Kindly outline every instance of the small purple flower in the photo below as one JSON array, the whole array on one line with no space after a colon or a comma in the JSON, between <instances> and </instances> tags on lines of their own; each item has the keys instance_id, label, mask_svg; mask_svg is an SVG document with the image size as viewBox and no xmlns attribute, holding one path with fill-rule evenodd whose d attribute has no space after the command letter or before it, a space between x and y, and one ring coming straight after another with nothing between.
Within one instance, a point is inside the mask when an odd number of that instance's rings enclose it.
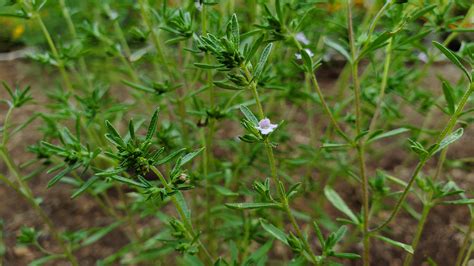
<instances>
[{"instance_id":1,"label":"small purple flower","mask_svg":"<svg viewBox=\"0 0 474 266\"><path fill-rule=\"evenodd\" d=\"M307 38L303 32L300 32L295 35L295 39L304 45L308 45L310 42Z\"/></svg>"},{"instance_id":2,"label":"small purple flower","mask_svg":"<svg viewBox=\"0 0 474 266\"><path fill-rule=\"evenodd\" d=\"M267 118L263 118L265 119L260 120L257 127L256 125L256 127L261 133L263 135L267 135L274 131L278 126L277 124L272 124L270 120Z\"/></svg>"}]
</instances>

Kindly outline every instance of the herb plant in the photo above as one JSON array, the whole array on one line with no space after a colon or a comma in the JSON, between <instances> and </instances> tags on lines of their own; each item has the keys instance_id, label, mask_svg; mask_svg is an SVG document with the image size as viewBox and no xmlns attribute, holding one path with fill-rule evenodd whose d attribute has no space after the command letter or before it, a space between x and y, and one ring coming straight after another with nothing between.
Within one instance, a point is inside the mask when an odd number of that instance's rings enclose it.
<instances>
[{"instance_id":1,"label":"herb plant","mask_svg":"<svg viewBox=\"0 0 474 266\"><path fill-rule=\"evenodd\" d=\"M469 0L305 1L278 0L272 1L163 1L153 0L94 1L0 0L0 17L27 28L24 34L17 29L7 42L27 48L28 80L3 80L0 182L36 213L35 221L9 232L10 214L0 220L0 261L8 264L53 265L62 262L71 265L89 265L84 250L100 249L102 241L121 234L123 240L93 261L98 265L306 265L450 265L468 265L473 251L474 201L468 176L472 173L472 155L458 152L472 143L474 75L473 6ZM69 197L61 199L81 207L86 202L100 209L100 217L68 213L67 220L84 221L79 228L65 226L50 214L50 200L59 189L68 191ZM446 255L421 244L430 235L448 231L459 235L456 245L443 246ZM469 220L449 224L449 229L431 222L434 217L441 219L451 216L444 204L460 210ZM28 247L35 257L27 262L8 254L15 245ZM26 151L13 146L27 136ZM16 243L4 242L4 235L16 234Z\"/></svg>"}]
</instances>

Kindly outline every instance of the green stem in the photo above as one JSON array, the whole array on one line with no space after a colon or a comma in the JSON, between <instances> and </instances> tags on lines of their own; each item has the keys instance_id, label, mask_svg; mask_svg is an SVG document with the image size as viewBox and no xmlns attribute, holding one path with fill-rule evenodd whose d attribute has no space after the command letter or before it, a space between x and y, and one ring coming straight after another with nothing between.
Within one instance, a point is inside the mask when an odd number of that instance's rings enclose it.
<instances>
[{"instance_id":1,"label":"green stem","mask_svg":"<svg viewBox=\"0 0 474 266\"><path fill-rule=\"evenodd\" d=\"M463 259L465 253L472 240L471 239L471 235L474 230L474 220L471 213L471 219L470 224L464 238L463 243L457 256L456 262L455 266L461 266Z\"/></svg>"},{"instance_id":2,"label":"green stem","mask_svg":"<svg viewBox=\"0 0 474 266\"><path fill-rule=\"evenodd\" d=\"M169 76L172 77L174 76L172 71L170 69L166 61L157 32L156 32L150 17L150 15L147 9L147 8L151 8L150 7L147 0L139 0L138 3L139 1L140 10L143 21L151 35L154 46L160 60Z\"/></svg>"},{"instance_id":3,"label":"green stem","mask_svg":"<svg viewBox=\"0 0 474 266\"><path fill-rule=\"evenodd\" d=\"M418 245L421 238L422 232L427 220L427 218L432 207L431 201L426 203L424 203L422 214L422 215L418 224L416 232L413 240L411 245L414 251L416 251ZM413 259L413 255L408 253L404 261L404 266L408 266L411 265Z\"/></svg>"},{"instance_id":4,"label":"green stem","mask_svg":"<svg viewBox=\"0 0 474 266\"><path fill-rule=\"evenodd\" d=\"M426 163L429 158L423 157L417 165L408 183L401 196L397 202L395 208L387 219L379 226L369 231L374 232L379 231L384 228L393 220L400 210L402 205L406 198L410 189L418 175ZM474 90L474 81L469 86L469 87L464 94L461 100L456 109L455 113L449 119L448 123L439 135L438 135L436 143L439 144L447 135L451 133L469 98Z\"/></svg>"},{"instance_id":5,"label":"green stem","mask_svg":"<svg viewBox=\"0 0 474 266\"><path fill-rule=\"evenodd\" d=\"M10 171L11 171L16 178L16 180L19 185L16 191L21 192L20 195L22 195L33 209L35 210L37 214L47 226L53 237L58 243L61 247L63 251L65 256L73 266L77 266L79 265L76 259L72 253L70 248L64 241L61 237L54 224L35 199L33 194L31 190L28 185L24 182L22 177L19 171L16 167L10 155L5 146L0 146L0 155Z\"/></svg>"},{"instance_id":6,"label":"green stem","mask_svg":"<svg viewBox=\"0 0 474 266\"><path fill-rule=\"evenodd\" d=\"M362 180L362 209L364 217L363 222L363 245L364 249L363 256L363 265L366 266L370 265L370 246L369 223L369 202L368 177L366 173L366 165L364 153L364 143L362 138L360 138L357 143L357 147L359 163L360 176ZM358 137L361 133L362 129L361 95L358 68L358 58L355 42L353 27L352 17L351 0L347 0L347 6L348 30L352 61L351 59L351 66L353 83L355 100L356 118L356 133Z\"/></svg>"},{"instance_id":7,"label":"green stem","mask_svg":"<svg viewBox=\"0 0 474 266\"><path fill-rule=\"evenodd\" d=\"M329 118L332 124L336 131L340 136L344 138L344 140L348 142L348 143L352 143L352 141L344 132L337 121L334 117L325 99L318 82L314 73L311 73L311 79L315 90L320 100L323 107L324 111Z\"/></svg>"},{"instance_id":8,"label":"green stem","mask_svg":"<svg viewBox=\"0 0 474 266\"><path fill-rule=\"evenodd\" d=\"M309 244L307 238L303 234L296 220L291 211L288 200L281 190L277 189L279 196L282 201L283 206L284 210L291 222L293 227L296 232L297 236L302 240L306 250L310 256L312 263L318 265L319 263L316 257ZM274 159L273 149L269 140L270 139L266 137L264 143L271 171L271 177L274 184L278 187L281 182L278 176L275 158ZM258 94L256 82L252 81L252 82L249 86L257 105L258 115L259 119L264 119L265 115ZM242 68L247 77L248 80L253 80L251 75L245 64Z\"/></svg>"},{"instance_id":9,"label":"green stem","mask_svg":"<svg viewBox=\"0 0 474 266\"><path fill-rule=\"evenodd\" d=\"M10 118L13 108L11 107L8 111L5 118L4 122L4 126L2 143L0 147L0 154L3 160L6 164L8 168L14 175L19 186L18 187L11 182L10 182L8 178L2 178L6 184L7 184L25 198L28 202L42 219L45 224L47 225L53 236L62 248L65 255L71 263L74 266L78 265L76 258L72 254L70 249L63 240L60 236L53 223L35 199L33 193L29 187L24 181L24 180L11 157L8 151L6 146L8 139L8 130Z\"/></svg>"},{"instance_id":10,"label":"green stem","mask_svg":"<svg viewBox=\"0 0 474 266\"><path fill-rule=\"evenodd\" d=\"M77 39L77 32L71 17L69 10L66 5L65 0L59 0L59 3L69 31L70 32L73 39L75 42ZM78 60L79 64L80 70L85 77L88 87L92 88L92 82L88 74L87 66L85 62L84 57L80 56Z\"/></svg>"},{"instance_id":11,"label":"green stem","mask_svg":"<svg viewBox=\"0 0 474 266\"><path fill-rule=\"evenodd\" d=\"M171 195L170 197L172 201L186 228L188 235L189 240L195 240L196 236L197 236L194 231L192 224L190 220L185 213L183 209L174 195ZM174 192L173 191L173 190L164 176L155 166L152 166L151 169L160 180L160 181L165 188L168 193ZM206 248L198 238L197 242L211 263L215 262L214 261L212 257Z\"/></svg>"},{"instance_id":12,"label":"green stem","mask_svg":"<svg viewBox=\"0 0 474 266\"><path fill-rule=\"evenodd\" d=\"M369 126L369 132L372 132L375 128L377 121L378 117L380 114L385 94L385 91L387 86L388 76L391 60L391 52L392 48L393 38L389 38L388 44L386 48L386 54L384 67L383 74L380 91L379 97L377 101L377 105Z\"/></svg>"},{"instance_id":13,"label":"green stem","mask_svg":"<svg viewBox=\"0 0 474 266\"><path fill-rule=\"evenodd\" d=\"M72 93L73 89L72 84L65 68L63 60L61 59L57 49L46 26L45 25L39 13L35 13L34 16L39 24L45 38L49 46L55 60L56 60L59 71L63 79L64 84L67 90L71 91Z\"/></svg>"}]
</instances>

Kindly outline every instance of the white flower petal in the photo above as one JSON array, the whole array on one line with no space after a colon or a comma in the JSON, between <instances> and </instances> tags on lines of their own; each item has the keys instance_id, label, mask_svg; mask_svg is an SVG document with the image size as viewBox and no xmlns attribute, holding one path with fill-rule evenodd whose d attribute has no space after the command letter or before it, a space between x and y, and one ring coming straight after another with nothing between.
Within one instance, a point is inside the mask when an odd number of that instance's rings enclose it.
<instances>
[{"instance_id":1,"label":"white flower petal","mask_svg":"<svg viewBox=\"0 0 474 266\"><path fill-rule=\"evenodd\" d=\"M260 130L261 134L266 135L267 135L272 132L273 132L273 129L269 128L264 129Z\"/></svg>"},{"instance_id":2,"label":"white flower petal","mask_svg":"<svg viewBox=\"0 0 474 266\"><path fill-rule=\"evenodd\" d=\"M303 32L300 32L295 35L296 40L305 45L308 45L310 42L307 38Z\"/></svg>"},{"instance_id":3,"label":"white flower petal","mask_svg":"<svg viewBox=\"0 0 474 266\"><path fill-rule=\"evenodd\" d=\"M259 121L257 126L254 127L259 130L261 134L266 135L267 135L275 130L278 126L277 124L272 124L270 120L271 119L265 118Z\"/></svg>"},{"instance_id":4,"label":"white flower petal","mask_svg":"<svg viewBox=\"0 0 474 266\"><path fill-rule=\"evenodd\" d=\"M195 6L198 11L202 11L203 6L202 5L199 1L196 1L195 4Z\"/></svg>"}]
</instances>

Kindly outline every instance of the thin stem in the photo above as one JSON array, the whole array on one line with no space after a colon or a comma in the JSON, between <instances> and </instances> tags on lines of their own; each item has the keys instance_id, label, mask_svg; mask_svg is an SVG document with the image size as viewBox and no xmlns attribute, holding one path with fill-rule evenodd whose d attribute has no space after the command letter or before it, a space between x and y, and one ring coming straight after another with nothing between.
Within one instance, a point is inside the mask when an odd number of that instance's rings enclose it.
<instances>
[{"instance_id":1,"label":"thin stem","mask_svg":"<svg viewBox=\"0 0 474 266\"><path fill-rule=\"evenodd\" d=\"M190 220L185 213L183 209L176 198L175 195L171 195L170 197L172 201L186 228L187 234L188 232L188 238L193 241L196 237L192 224ZM160 181L165 188L167 192L171 193L173 190L164 176L156 167L152 166L151 169L160 180ZM211 263L215 262L214 261L212 257L206 248L199 239L197 242Z\"/></svg>"},{"instance_id":2,"label":"thin stem","mask_svg":"<svg viewBox=\"0 0 474 266\"><path fill-rule=\"evenodd\" d=\"M309 244L307 238L303 234L296 220L291 211L288 200L285 194L279 189L277 189L279 196L282 201L283 206L284 210L291 222L293 227L296 232L297 236L302 240L306 250L310 256L312 263L318 265L319 263L316 257ZM268 137L264 139L264 143L271 171L271 177L273 182L275 186L279 186L280 182L277 171L275 157L274 159L273 149ZM258 94L256 82L252 81L249 87L253 95L256 102L258 113L259 120L260 119L266 118ZM252 80L252 77L247 67L244 64L243 68L248 80Z\"/></svg>"},{"instance_id":3,"label":"thin stem","mask_svg":"<svg viewBox=\"0 0 474 266\"><path fill-rule=\"evenodd\" d=\"M418 224L416 232L413 240L411 245L414 251L416 251L418 245L425 225L430 211L432 207L432 206L431 202L428 202L424 204L423 208L422 215ZM408 253L404 261L404 266L408 266L411 265L413 259L413 255Z\"/></svg>"},{"instance_id":4,"label":"thin stem","mask_svg":"<svg viewBox=\"0 0 474 266\"><path fill-rule=\"evenodd\" d=\"M39 24L44 36L57 63L57 66L62 77L65 86L71 93L73 90L72 84L65 68L63 60L61 59L57 49L46 26L45 25L39 13L35 13L34 17L35 17L38 23Z\"/></svg>"},{"instance_id":5,"label":"thin stem","mask_svg":"<svg viewBox=\"0 0 474 266\"><path fill-rule=\"evenodd\" d=\"M395 207L388 219L387 219L379 226L369 231L374 232L379 231L384 228L393 220L400 210L403 203L407 196L410 189L418 175L426 163L429 158L423 157L417 165L406 187L401 196L397 202ZM449 119L448 123L439 135L438 135L436 143L439 144L453 129L467 102L470 96L474 90L474 81L469 86L457 107L456 111Z\"/></svg>"},{"instance_id":6,"label":"thin stem","mask_svg":"<svg viewBox=\"0 0 474 266\"><path fill-rule=\"evenodd\" d=\"M77 39L77 32L71 17L69 10L66 5L65 0L59 0L59 2L63 16L65 20L69 31L74 41L78 40ZM90 78L88 78L88 73L87 66L86 64L83 56L80 56L78 59L80 69L82 73L85 77L88 87L92 87L92 83Z\"/></svg>"},{"instance_id":7,"label":"thin stem","mask_svg":"<svg viewBox=\"0 0 474 266\"><path fill-rule=\"evenodd\" d=\"M415 252L421 238L427 218L433 206L432 202L433 200L433 192L430 192L426 201L423 206L422 216L418 223L417 229L413 240L411 245L414 251ZM433 181L437 179L441 174L443 167L447 154L448 148L444 148L441 152L439 160L437 165L436 172L433 178ZM407 254L404 262L404 266L412 265L413 254Z\"/></svg>"},{"instance_id":8,"label":"thin stem","mask_svg":"<svg viewBox=\"0 0 474 266\"><path fill-rule=\"evenodd\" d=\"M21 191L20 195L22 195L27 201L46 225L54 238L58 243L61 247L63 251L65 256L73 266L77 266L79 265L76 259L72 253L70 248L64 241L61 237L54 224L35 199L33 194L31 190L28 185L24 182L22 177L19 171L16 167L10 155L5 147L1 145L0 150L0 154L3 160L6 164L8 168L14 175L19 186L17 191Z\"/></svg>"},{"instance_id":9,"label":"thin stem","mask_svg":"<svg viewBox=\"0 0 474 266\"><path fill-rule=\"evenodd\" d=\"M460 266L463 260L464 255L471 241L471 235L474 230L474 220L471 214L471 220L467 231L466 231L462 246L461 247L459 253L458 253L455 266Z\"/></svg>"},{"instance_id":10,"label":"thin stem","mask_svg":"<svg viewBox=\"0 0 474 266\"><path fill-rule=\"evenodd\" d=\"M377 105L369 126L369 132L372 132L375 128L377 121L378 117L380 114L385 94L385 91L387 86L388 76L391 60L391 54L392 48L393 38L390 38L387 45L386 50L386 54L384 66L383 75L380 89L380 93L377 101Z\"/></svg>"},{"instance_id":11,"label":"thin stem","mask_svg":"<svg viewBox=\"0 0 474 266\"><path fill-rule=\"evenodd\" d=\"M12 107L10 107L7 112L5 118L3 128L3 134L2 143L2 147L6 146L8 139L8 126L11 114L14 108Z\"/></svg>"},{"instance_id":12,"label":"thin stem","mask_svg":"<svg viewBox=\"0 0 474 266\"><path fill-rule=\"evenodd\" d=\"M357 146L360 176L362 180L362 211L364 216L363 223L363 245L364 249L363 256L363 262L364 266L370 265L370 246L369 223L369 202L368 177L366 173L366 165L364 153L364 147L363 138L359 138ZM348 30L352 61L351 59L351 66L353 83L355 100L356 118L356 131L357 136L361 134L362 128L361 96L361 91L359 79L357 54L353 28L352 15L351 0L347 0L347 6Z\"/></svg>"},{"instance_id":13,"label":"thin stem","mask_svg":"<svg viewBox=\"0 0 474 266\"><path fill-rule=\"evenodd\" d=\"M147 0L139 0L140 12L143 20L147 28L151 35L154 46L160 60L169 76L173 78L173 73L170 69L166 61L157 32L156 32L150 17L150 15L147 9L147 8L151 8L150 7Z\"/></svg>"},{"instance_id":14,"label":"thin stem","mask_svg":"<svg viewBox=\"0 0 474 266\"><path fill-rule=\"evenodd\" d=\"M333 126L338 134L342 137L349 143L352 143L352 141L344 132L337 121L334 117L323 95L318 82L314 73L311 74L311 79L315 90L317 94L320 99L324 111L329 118Z\"/></svg>"},{"instance_id":15,"label":"thin stem","mask_svg":"<svg viewBox=\"0 0 474 266\"><path fill-rule=\"evenodd\" d=\"M8 178L1 178L4 182L17 192L24 197L42 219L45 224L46 224L56 240L62 248L65 255L71 263L74 266L78 265L76 258L72 254L70 249L64 242L57 231L53 223L36 201L32 192L28 185L24 182L23 178L20 173L10 155L8 151L6 146L8 139L8 131L9 123L13 107L10 107L7 113L4 122L3 129L3 136L2 143L0 147L0 155L10 171L14 175L19 186L14 185Z\"/></svg>"}]
</instances>

